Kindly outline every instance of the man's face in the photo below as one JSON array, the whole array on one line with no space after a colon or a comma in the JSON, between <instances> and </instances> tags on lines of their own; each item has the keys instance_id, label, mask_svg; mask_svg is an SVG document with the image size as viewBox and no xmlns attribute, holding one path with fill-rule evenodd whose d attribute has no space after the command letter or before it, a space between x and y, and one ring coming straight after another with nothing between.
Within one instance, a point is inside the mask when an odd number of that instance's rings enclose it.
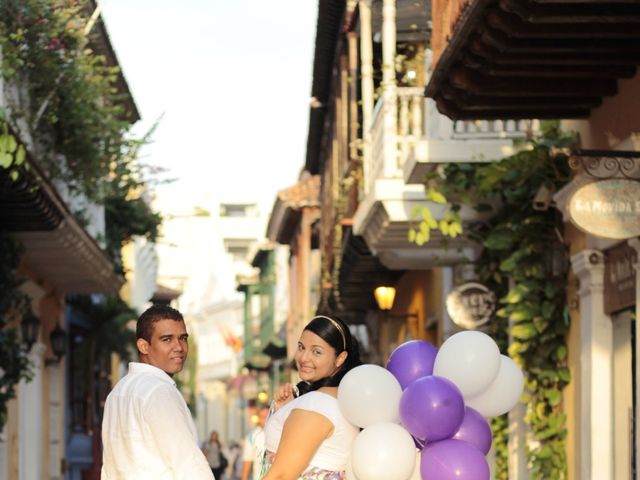
<instances>
[{"instance_id":1,"label":"man's face","mask_svg":"<svg viewBox=\"0 0 640 480\"><path fill-rule=\"evenodd\" d=\"M171 376L176 373L182 370L187 357L188 349L188 336L184 322L170 319L164 319L153 323L153 331L150 343L141 338L137 340L137 344L142 362L149 364L161 369Z\"/></svg>"}]
</instances>

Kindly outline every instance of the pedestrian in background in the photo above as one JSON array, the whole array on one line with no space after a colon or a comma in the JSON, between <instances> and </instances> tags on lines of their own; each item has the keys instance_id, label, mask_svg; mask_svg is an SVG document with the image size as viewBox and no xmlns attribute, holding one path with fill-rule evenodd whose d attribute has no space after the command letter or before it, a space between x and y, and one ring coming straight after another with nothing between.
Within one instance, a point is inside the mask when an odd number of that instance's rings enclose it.
<instances>
[{"instance_id":1,"label":"pedestrian in background","mask_svg":"<svg viewBox=\"0 0 640 480\"><path fill-rule=\"evenodd\" d=\"M290 384L283 385L274 395L273 412L269 417L265 426L265 439L266 453L261 479L266 480L344 480L352 443L359 432L358 428L350 423L341 413L337 399L337 392L340 381L347 372L361 364L358 344L343 321L334 316L319 315L313 318L305 327L300 337L294 359L301 381L295 388Z\"/></svg>"},{"instance_id":2,"label":"pedestrian in background","mask_svg":"<svg viewBox=\"0 0 640 480\"><path fill-rule=\"evenodd\" d=\"M129 362L129 372L116 385L106 399L102 424L103 464L101 474L101 480L176 480L180 479L199 480L210 480L214 478L204 456L198 447L196 429L189 410L172 377L183 369L188 353L188 336L183 316L176 310L167 306L155 305L143 312L138 319L136 327L136 341L140 362Z\"/></svg>"},{"instance_id":3,"label":"pedestrian in background","mask_svg":"<svg viewBox=\"0 0 640 480\"><path fill-rule=\"evenodd\" d=\"M249 432L245 438L243 448L243 462L241 480L259 480L261 469L262 460L264 455L265 442L264 437L264 427L269 411L268 406L261 406L257 412L257 422L256 427Z\"/></svg>"},{"instance_id":4,"label":"pedestrian in background","mask_svg":"<svg viewBox=\"0 0 640 480\"><path fill-rule=\"evenodd\" d=\"M216 479L217 480L222 480L224 471L225 471L228 465L228 461L223 452L223 447L219 439L218 431L212 431L208 440L203 447L203 451L206 457L208 463Z\"/></svg>"}]
</instances>

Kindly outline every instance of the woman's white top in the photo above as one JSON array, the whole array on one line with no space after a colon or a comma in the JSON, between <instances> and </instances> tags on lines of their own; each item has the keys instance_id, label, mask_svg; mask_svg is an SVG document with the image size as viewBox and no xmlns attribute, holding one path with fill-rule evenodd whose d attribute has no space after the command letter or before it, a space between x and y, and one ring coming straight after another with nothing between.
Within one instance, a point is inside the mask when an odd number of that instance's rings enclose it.
<instances>
[{"instance_id":1,"label":"woman's white top","mask_svg":"<svg viewBox=\"0 0 640 480\"><path fill-rule=\"evenodd\" d=\"M291 412L296 409L307 410L324 416L334 425L333 433L323 441L310 462L311 466L333 471L345 470L353 441L359 432L358 428L346 420L339 408L338 400L331 395L318 391L312 391L293 400L279 409L269 417L265 426L265 442L267 450L277 453L284 425Z\"/></svg>"}]
</instances>

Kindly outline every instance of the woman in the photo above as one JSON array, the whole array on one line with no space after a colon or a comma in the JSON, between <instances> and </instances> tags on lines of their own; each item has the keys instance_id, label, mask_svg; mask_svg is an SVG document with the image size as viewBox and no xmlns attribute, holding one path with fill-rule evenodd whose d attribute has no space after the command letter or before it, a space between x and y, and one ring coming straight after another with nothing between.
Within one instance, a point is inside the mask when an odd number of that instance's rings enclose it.
<instances>
[{"instance_id":1,"label":"woman","mask_svg":"<svg viewBox=\"0 0 640 480\"><path fill-rule=\"evenodd\" d=\"M209 440L205 445L203 451L216 480L221 480L223 473L227 466L227 461L222 452L222 446L217 431L212 431Z\"/></svg>"},{"instance_id":2,"label":"woman","mask_svg":"<svg viewBox=\"0 0 640 480\"><path fill-rule=\"evenodd\" d=\"M266 456L263 465L262 480L343 480L352 442L360 430L347 421L340 411L337 400L338 383L348 371L360 364L357 340L353 339L347 326L338 317L321 315L313 318L301 334L295 356L295 361L301 381L295 388L290 384L283 385L274 396L273 411L265 427Z\"/></svg>"}]
</instances>

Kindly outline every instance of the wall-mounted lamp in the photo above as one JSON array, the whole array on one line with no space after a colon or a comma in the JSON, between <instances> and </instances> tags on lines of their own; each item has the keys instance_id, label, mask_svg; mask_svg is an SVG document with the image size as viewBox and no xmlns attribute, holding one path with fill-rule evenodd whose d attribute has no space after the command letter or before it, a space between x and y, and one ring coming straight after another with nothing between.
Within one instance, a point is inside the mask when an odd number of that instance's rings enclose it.
<instances>
[{"instance_id":1,"label":"wall-mounted lamp","mask_svg":"<svg viewBox=\"0 0 640 480\"><path fill-rule=\"evenodd\" d=\"M385 311L389 311L393 306L394 301L396 292L396 288L389 286L378 286L374 291L374 295L377 303L380 310Z\"/></svg>"},{"instance_id":2,"label":"wall-mounted lamp","mask_svg":"<svg viewBox=\"0 0 640 480\"><path fill-rule=\"evenodd\" d=\"M55 356L55 359L47 359L45 364L49 365L52 364L59 363L61 359L64 355L66 350L66 332L57 324L55 328L50 333L49 337L51 348Z\"/></svg>"},{"instance_id":3,"label":"wall-mounted lamp","mask_svg":"<svg viewBox=\"0 0 640 480\"><path fill-rule=\"evenodd\" d=\"M385 317L398 318L416 317L419 315L415 312L412 312L399 314L388 312L393 308L393 304L395 299L396 291L395 287L389 286L377 286L374 291L374 296L378 305L379 309L385 313Z\"/></svg>"},{"instance_id":4,"label":"wall-mounted lamp","mask_svg":"<svg viewBox=\"0 0 640 480\"><path fill-rule=\"evenodd\" d=\"M26 347L26 351L29 352L34 343L38 340L40 324L40 320L31 312L24 316L20 324L22 340Z\"/></svg>"}]
</instances>

